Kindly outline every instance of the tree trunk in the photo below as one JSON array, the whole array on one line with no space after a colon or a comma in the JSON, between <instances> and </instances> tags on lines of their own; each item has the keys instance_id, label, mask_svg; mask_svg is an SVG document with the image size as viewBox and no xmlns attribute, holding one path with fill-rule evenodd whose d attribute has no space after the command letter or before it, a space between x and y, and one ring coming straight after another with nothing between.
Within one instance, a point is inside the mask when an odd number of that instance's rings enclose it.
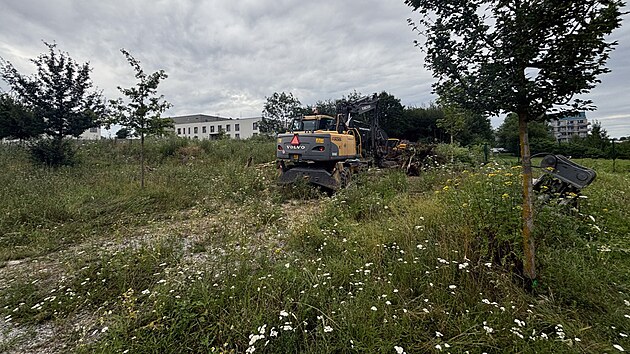
<instances>
[{"instance_id":1,"label":"tree trunk","mask_svg":"<svg viewBox=\"0 0 630 354\"><path fill-rule=\"evenodd\" d=\"M452 130L453 128L451 124L451 132L449 133L450 137L451 153L451 158L450 160L451 164L454 163L454 151L453 146L454 142Z\"/></svg>"},{"instance_id":2,"label":"tree trunk","mask_svg":"<svg viewBox=\"0 0 630 354\"><path fill-rule=\"evenodd\" d=\"M519 122L520 153L523 169L522 168L523 182L523 204L522 209L523 229L522 229L524 253L523 266L523 272L525 277L532 281L536 279L535 258L535 247L532 234L533 228L533 188L532 175L531 156L528 138L528 133L527 128L528 124L527 120L528 116L526 112L518 112Z\"/></svg>"},{"instance_id":3,"label":"tree trunk","mask_svg":"<svg viewBox=\"0 0 630 354\"><path fill-rule=\"evenodd\" d=\"M144 150L144 134L141 134L141 187L143 190L144 186L144 178L145 173Z\"/></svg>"}]
</instances>

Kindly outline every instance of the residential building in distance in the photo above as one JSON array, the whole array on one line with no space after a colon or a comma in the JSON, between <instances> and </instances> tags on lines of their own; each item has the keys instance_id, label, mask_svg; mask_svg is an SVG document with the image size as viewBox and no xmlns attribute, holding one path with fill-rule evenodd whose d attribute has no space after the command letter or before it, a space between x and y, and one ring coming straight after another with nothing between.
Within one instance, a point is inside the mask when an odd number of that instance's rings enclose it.
<instances>
[{"instance_id":1,"label":"residential building in distance","mask_svg":"<svg viewBox=\"0 0 630 354\"><path fill-rule=\"evenodd\" d=\"M81 134L78 138L80 140L97 140L101 139L101 128L100 126L98 127L94 127L90 128Z\"/></svg>"},{"instance_id":2,"label":"residential building in distance","mask_svg":"<svg viewBox=\"0 0 630 354\"><path fill-rule=\"evenodd\" d=\"M213 140L218 138L223 134L228 137L236 139L246 139L255 136L259 134L259 125L262 117L242 118L228 118L199 114L195 115L191 115L172 117L168 117L174 121L174 131L177 136L194 139L207 140Z\"/></svg>"},{"instance_id":3,"label":"residential building in distance","mask_svg":"<svg viewBox=\"0 0 630 354\"><path fill-rule=\"evenodd\" d=\"M102 139L101 132L101 128L100 126L98 127L94 127L90 128L82 133L80 136L76 137L76 140L98 140ZM3 138L5 139L0 139L0 143L15 143L20 141L16 139L9 139ZM44 134L37 138L50 138L50 136Z\"/></svg>"},{"instance_id":4,"label":"residential building in distance","mask_svg":"<svg viewBox=\"0 0 630 354\"><path fill-rule=\"evenodd\" d=\"M557 119L550 122L554 136L558 142L565 143L570 141L573 136L584 137L588 136L590 123L587 120L585 112L578 112L578 114L573 116Z\"/></svg>"}]
</instances>

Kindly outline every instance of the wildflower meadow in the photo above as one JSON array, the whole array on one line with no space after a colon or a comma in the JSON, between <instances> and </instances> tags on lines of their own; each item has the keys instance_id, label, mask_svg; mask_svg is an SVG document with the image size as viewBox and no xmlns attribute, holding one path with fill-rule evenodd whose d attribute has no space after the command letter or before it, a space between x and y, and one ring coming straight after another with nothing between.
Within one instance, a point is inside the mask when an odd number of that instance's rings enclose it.
<instances>
[{"instance_id":1,"label":"wildflower meadow","mask_svg":"<svg viewBox=\"0 0 630 354\"><path fill-rule=\"evenodd\" d=\"M473 152L458 150L451 163L431 165L417 177L408 177L399 171L371 169L354 177L349 187L329 195L305 185L277 187L273 142L257 139L240 141L149 140L145 189L140 188L137 173L138 146L132 141L104 141L81 146L78 166L53 169L32 166L21 146L0 146L0 352L15 353L356 353L612 353L630 351L630 162L617 159L614 173L610 160L582 160L576 161L597 171L597 179L568 205L555 198L536 201L535 234L539 279L534 289L525 289L522 270L520 167L516 158L494 155L487 163Z\"/></svg>"}]
</instances>

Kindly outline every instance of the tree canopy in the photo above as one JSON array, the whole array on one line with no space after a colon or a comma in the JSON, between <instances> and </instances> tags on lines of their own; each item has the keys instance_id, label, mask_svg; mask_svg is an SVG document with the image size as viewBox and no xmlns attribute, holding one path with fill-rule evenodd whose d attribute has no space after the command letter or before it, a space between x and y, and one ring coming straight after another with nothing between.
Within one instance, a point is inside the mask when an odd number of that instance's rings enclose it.
<instances>
[{"instance_id":1,"label":"tree canopy","mask_svg":"<svg viewBox=\"0 0 630 354\"><path fill-rule=\"evenodd\" d=\"M127 139L133 136L133 132L128 128L124 127L120 129L115 133L116 140L117 139Z\"/></svg>"},{"instance_id":2,"label":"tree canopy","mask_svg":"<svg viewBox=\"0 0 630 354\"><path fill-rule=\"evenodd\" d=\"M461 108L459 105L447 102L439 102L441 108L443 112L443 116L437 120L437 126L443 129L450 135L452 140L457 142L465 146L476 144L487 143L492 141L494 136L491 126L490 120L488 116L484 114Z\"/></svg>"},{"instance_id":3,"label":"tree canopy","mask_svg":"<svg viewBox=\"0 0 630 354\"><path fill-rule=\"evenodd\" d=\"M100 92L94 90L90 77L91 69L88 63L79 64L72 59L68 53L59 51L54 44L43 42L49 48L47 52L30 61L36 66L37 70L35 74L31 76L22 74L9 62L2 59L0 71L2 77L9 85L19 102L28 107L32 112L35 118L44 122L43 132L57 140L61 140L66 136L78 137L87 129L97 126L104 110L104 103Z\"/></svg>"},{"instance_id":4,"label":"tree canopy","mask_svg":"<svg viewBox=\"0 0 630 354\"><path fill-rule=\"evenodd\" d=\"M267 134L285 131L288 127L292 118L301 115L303 109L299 100L291 92L287 93L283 92L279 93L275 91L270 97L266 97L266 101L262 111L262 120L260 126L260 131Z\"/></svg>"},{"instance_id":5,"label":"tree canopy","mask_svg":"<svg viewBox=\"0 0 630 354\"><path fill-rule=\"evenodd\" d=\"M512 0L508 1L438 0L405 0L407 4L422 15L420 20L426 40L427 66L438 80L434 87L436 92L441 98L460 104L463 108L493 114L515 112L526 114L529 120L541 118L551 111L583 109L592 108L589 101L574 100L574 95L586 93L597 84L599 75L611 71L604 65L616 42L608 42L604 39L616 28L620 26L622 1L612 0Z\"/></svg>"},{"instance_id":6,"label":"tree canopy","mask_svg":"<svg viewBox=\"0 0 630 354\"><path fill-rule=\"evenodd\" d=\"M6 138L24 140L40 136L44 131L44 120L40 117L36 117L30 109L22 104L5 92L0 95L0 139Z\"/></svg>"},{"instance_id":7,"label":"tree canopy","mask_svg":"<svg viewBox=\"0 0 630 354\"><path fill-rule=\"evenodd\" d=\"M436 104L431 104L426 107L406 107L402 105L400 99L386 91L381 91L378 95L379 126L389 136L416 142L421 141L429 143L444 142L448 141L448 135L444 126L438 123L445 118L444 107ZM263 117L268 117L265 125L269 132L277 132L281 127L282 118L274 118L285 116L289 118L316 113L333 116L337 115L337 106L343 102L357 101L364 96L359 92L355 90L339 98L331 98L320 100L313 105L301 106L298 98L289 93L275 93L267 99L263 113ZM489 118L484 115L461 109L464 128L457 133L457 139L459 143L465 146L493 141L493 134ZM360 120L366 117L356 117Z\"/></svg>"},{"instance_id":8,"label":"tree canopy","mask_svg":"<svg viewBox=\"0 0 630 354\"><path fill-rule=\"evenodd\" d=\"M383 91L377 95L379 99L378 108L380 114L379 123L382 129L391 137L398 137L402 136L404 125L404 106L401 104L400 99L389 93Z\"/></svg>"},{"instance_id":9,"label":"tree canopy","mask_svg":"<svg viewBox=\"0 0 630 354\"><path fill-rule=\"evenodd\" d=\"M433 103L425 107L406 107L403 111L403 118L399 128L402 131L398 137L412 141L420 141L428 143L447 142L447 133L437 125L437 121L445 116L442 109Z\"/></svg>"},{"instance_id":10,"label":"tree canopy","mask_svg":"<svg viewBox=\"0 0 630 354\"><path fill-rule=\"evenodd\" d=\"M592 125L590 133L585 137L585 141L586 145L592 148L603 150L609 143L610 139L606 130L604 129L599 121L595 121Z\"/></svg>"}]
</instances>

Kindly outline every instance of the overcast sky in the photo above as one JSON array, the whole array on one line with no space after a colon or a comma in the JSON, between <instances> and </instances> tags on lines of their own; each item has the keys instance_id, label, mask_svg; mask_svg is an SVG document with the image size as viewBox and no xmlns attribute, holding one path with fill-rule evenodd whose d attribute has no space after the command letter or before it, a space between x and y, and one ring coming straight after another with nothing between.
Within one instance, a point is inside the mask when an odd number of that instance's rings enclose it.
<instances>
[{"instance_id":1,"label":"overcast sky","mask_svg":"<svg viewBox=\"0 0 630 354\"><path fill-rule=\"evenodd\" d=\"M291 92L305 104L346 95L354 90L366 94L385 90L399 98L407 106L427 105L436 98L431 92L432 75L424 68L422 52L412 44L417 37L408 26L406 18L417 17L401 0L321 0L317 1L279 0L152 0L81 0L3 0L0 15L0 56L9 61L23 73L34 73L34 67L28 60L47 50L42 41L55 42L78 62L89 61L93 69L92 79L108 98L118 98L117 86L129 87L134 84L133 70L118 49L125 48L140 60L146 72L164 69L169 76L159 89L174 106L166 115L180 115L200 113L234 118L259 116L266 96L282 91ZM612 137L630 136L630 28L626 26L617 30L612 37L620 42L608 63L613 72L601 77L602 82L589 96L599 109L586 115L591 120L599 120ZM493 126L498 126L504 117L493 118Z\"/></svg>"}]
</instances>

